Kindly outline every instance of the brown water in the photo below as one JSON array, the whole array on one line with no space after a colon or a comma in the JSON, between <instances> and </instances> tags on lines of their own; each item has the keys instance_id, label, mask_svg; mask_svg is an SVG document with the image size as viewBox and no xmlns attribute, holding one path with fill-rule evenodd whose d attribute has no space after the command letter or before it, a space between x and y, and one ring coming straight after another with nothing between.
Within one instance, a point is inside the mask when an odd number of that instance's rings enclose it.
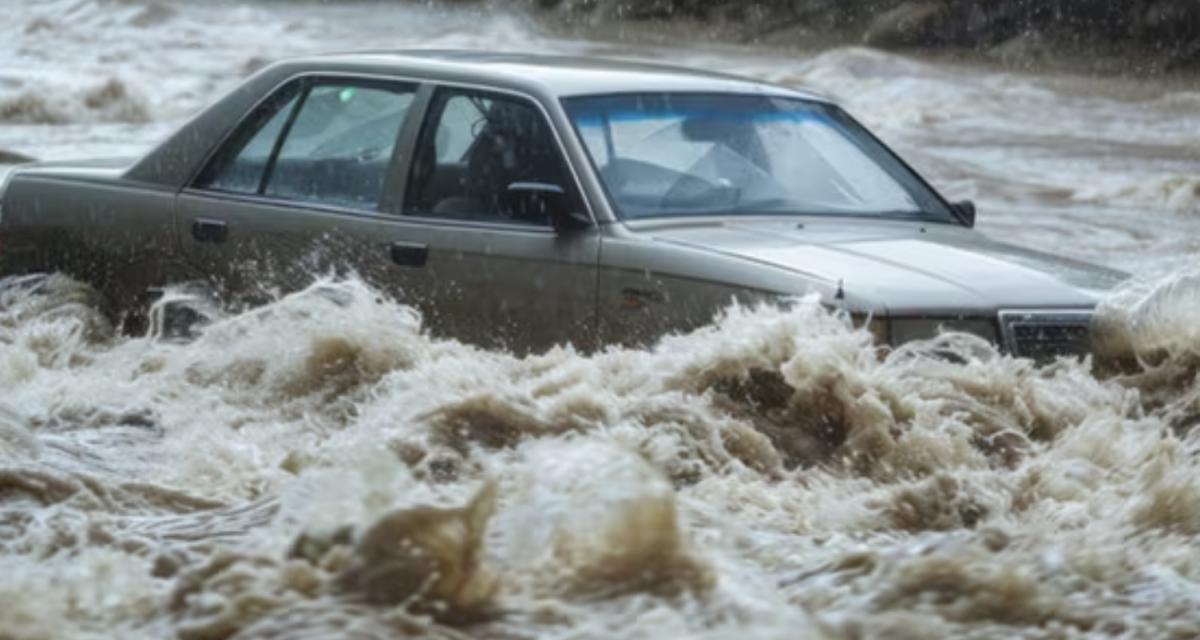
<instances>
[{"instance_id":1,"label":"brown water","mask_svg":"<svg viewBox=\"0 0 1200 640\"><path fill-rule=\"evenodd\" d=\"M1133 270L1139 277L1101 308L1101 360L1036 367L962 335L879 355L862 334L809 301L791 310L734 310L708 328L641 350L614 350L585 357L565 348L523 359L429 338L416 315L358 281L325 281L259 309L218 319L192 343L114 336L89 289L68 279L4 280L0 292L0 638L590 637L817 638L1197 637L1200 631L1200 345L1200 275L1193 269L1200 236L1200 94L1187 86L1009 74L852 49L809 55L703 46L672 53L684 63L740 72L835 94L953 196L980 199L982 230L998 238ZM168 5L82 1L6 4L0 37L0 148L45 158L138 152L260 61L298 52L384 46L455 46L612 53L615 45L554 39L517 17L491 17L380 5ZM928 355L948 348L964 356L957 362Z\"/></svg>"}]
</instances>

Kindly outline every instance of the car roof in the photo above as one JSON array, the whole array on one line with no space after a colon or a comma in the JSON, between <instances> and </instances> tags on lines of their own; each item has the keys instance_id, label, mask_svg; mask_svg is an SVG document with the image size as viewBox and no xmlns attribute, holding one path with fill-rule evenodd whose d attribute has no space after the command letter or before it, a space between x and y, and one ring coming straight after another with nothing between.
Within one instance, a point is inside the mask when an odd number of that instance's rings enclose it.
<instances>
[{"instance_id":1,"label":"car roof","mask_svg":"<svg viewBox=\"0 0 1200 640\"><path fill-rule=\"evenodd\" d=\"M391 51L366 51L326 54L292 62L318 65L333 63L430 78L487 83L497 82L558 97L650 91L722 92L781 95L823 101L828 99L814 94L733 75L674 66L608 58L469 50L395 50Z\"/></svg>"}]
</instances>

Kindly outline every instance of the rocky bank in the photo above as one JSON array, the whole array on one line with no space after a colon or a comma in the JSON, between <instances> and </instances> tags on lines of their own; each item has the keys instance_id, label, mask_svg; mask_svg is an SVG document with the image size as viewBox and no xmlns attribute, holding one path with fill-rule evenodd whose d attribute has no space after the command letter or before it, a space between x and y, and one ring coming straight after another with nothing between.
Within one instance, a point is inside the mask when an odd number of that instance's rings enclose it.
<instances>
[{"instance_id":1,"label":"rocky bank","mask_svg":"<svg viewBox=\"0 0 1200 640\"><path fill-rule=\"evenodd\" d=\"M530 4L544 16L575 26L622 23L631 25L666 20L695 22L736 41L800 46L859 43L883 49L977 52L1012 67L1049 67L1068 59L1089 63L1097 70L1136 74L1179 71L1200 71L1200 3L1196 0L670 0L510 0Z\"/></svg>"}]
</instances>

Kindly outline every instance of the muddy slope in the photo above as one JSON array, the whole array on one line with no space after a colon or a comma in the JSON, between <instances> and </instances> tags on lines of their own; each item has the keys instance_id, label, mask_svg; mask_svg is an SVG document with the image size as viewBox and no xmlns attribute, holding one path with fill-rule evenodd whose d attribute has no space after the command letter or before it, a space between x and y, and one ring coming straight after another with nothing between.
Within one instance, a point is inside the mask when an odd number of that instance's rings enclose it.
<instances>
[{"instance_id":1,"label":"muddy slope","mask_svg":"<svg viewBox=\"0 0 1200 640\"><path fill-rule=\"evenodd\" d=\"M808 41L826 45L831 40L843 43L862 43L886 49L967 50L986 53L1001 62L1016 66L1049 66L1058 58L1099 54L1114 71L1183 71L1200 69L1200 4L1186 0L1131 0L1125 3L1096 0L1047 0L1008 2L973 0L768 0L752 2L729 0L532 0L537 7L568 22L685 20L709 24L731 37L752 41L763 40L801 45Z\"/></svg>"}]
</instances>

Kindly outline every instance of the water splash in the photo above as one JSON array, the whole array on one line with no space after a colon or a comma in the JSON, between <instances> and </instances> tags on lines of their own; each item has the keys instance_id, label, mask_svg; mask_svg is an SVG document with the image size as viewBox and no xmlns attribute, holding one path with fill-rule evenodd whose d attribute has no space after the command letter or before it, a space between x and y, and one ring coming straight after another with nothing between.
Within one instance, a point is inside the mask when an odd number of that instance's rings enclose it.
<instances>
[{"instance_id":1,"label":"water splash","mask_svg":"<svg viewBox=\"0 0 1200 640\"><path fill-rule=\"evenodd\" d=\"M351 624L366 638L400 635L640 635L860 637L924 632L1035 637L1045 629L1109 636L1132 627L1164 632L1200 623L1189 612L1200 570L1191 560L1200 523L1200 484L1191 462L1200 445L1185 419L1200 393L1185 334L1152 366L1098 377L1087 362L1065 360L1042 367L1002 355L972 336L950 334L881 354L866 335L810 299L788 309L731 307L713 325L642 350L615 348L587 356L565 348L523 358L432 338L422 330L419 316L357 280L323 280L263 307L213 318L191 341L120 337L87 328L104 324L86 286L56 277L6 280L0 291L7 389L0 406L0 556L9 569L3 626L19 636L86 637L97 629L137 637L275 637ZM1175 312L1189 314L1190 279L1176 279L1109 302L1099 321L1158 348ZM1151 384L1166 366L1172 371L1170 387Z\"/></svg>"},{"instance_id":2,"label":"water splash","mask_svg":"<svg viewBox=\"0 0 1200 640\"><path fill-rule=\"evenodd\" d=\"M1196 174L1194 91L1014 74L914 60L855 48L812 56L705 47L669 52L673 60L818 89L841 99L954 197L984 197L980 224L1003 239L1162 276L1137 279L1100 308L1096 359L1041 366L1007 357L971 336L950 335L881 354L846 320L807 302L789 309L733 308L710 327L641 349L582 354L563 348L521 359L428 336L417 314L358 281L326 279L263 307L234 313L181 287L168 292L148 337L118 336L96 292L61 275L0 282L0 572L0 635L25 638L524 637L868 638L873 637L1192 637L1200 634L1197 546L1200 495L1194 275L1157 261L1187 262L1197 249L1190 176ZM12 64L0 72L0 104L14 105L1 146L41 158L138 153L244 75L279 57L330 49L421 46L664 55L651 47L557 40L520 18L481 21L476 13L348 4L169 5L57 0L14 5L0 35ZM169 321L181 308L199 321L187 331ZM386 581L363 578L378 564Z\"/></svg>"}]
</instances>

